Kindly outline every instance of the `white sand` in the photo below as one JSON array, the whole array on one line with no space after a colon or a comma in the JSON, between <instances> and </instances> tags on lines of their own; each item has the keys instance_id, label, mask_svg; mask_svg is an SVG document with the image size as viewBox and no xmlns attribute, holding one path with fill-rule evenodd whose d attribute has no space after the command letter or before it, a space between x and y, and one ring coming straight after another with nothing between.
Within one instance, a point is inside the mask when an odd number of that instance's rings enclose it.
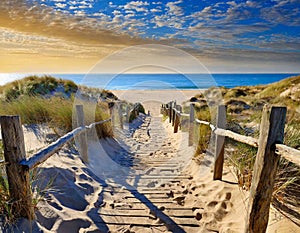
<instances>
[{"instance_id":1,"label":"white sand","mask_svg":"<svg viewBox=\"0 0 300 233\"><path fill-rule=\"evenodd\" d=\"M134 103L138 102L142 103L147 113L148 109L151 113L151 115L157 116L161 113L159 112L161 104L165 104L171 101L176 101L178 105L179 104L190 99L192 97L196 95L201 93L201 90L146 90L112 90L112 91L115 95L121 99L127 100L129 102Z\"/></svg>"},{"instance_id":2,"label":"white sand","mask_svg":"<svg viewBox=\"0 0 300 233\"><path fill-rule=\"evenodd\" d=\"M40 166L41 172L36 183L38 187L46 189L46 193L37 206L37 221L33 223L33 233L40 229L47 232L120 232L243 232L247 203L247 192L239 189L234 175L228 167L224 168L223 181L212 181L211 163L202 163L201 167L192 157L194 148L187 146L187 135L183 131L173 135L170 123L162 122L160 117L154 117L141 116L130 125L125 125L124 130L115 129L116 138L97 141L97 138L89 137L89 165L84 165L75 150L65 148L53 156ZM150 91L116 92L122 100L125 96L131 101L139 100L143 104L152 99L149 109L154 113L158 111L160 104L176 99L180 103L193 95L193 91L181 92L185 94L179 96L178 92ZM26 150L33 150L45 144L46 138L52 132L44 126L25 130L26 143L31 146ZM268 232L297 232L298 228L272 208ZM26 221L19 223L19 228L27 232Z\"/></svg>"}]
</instances>

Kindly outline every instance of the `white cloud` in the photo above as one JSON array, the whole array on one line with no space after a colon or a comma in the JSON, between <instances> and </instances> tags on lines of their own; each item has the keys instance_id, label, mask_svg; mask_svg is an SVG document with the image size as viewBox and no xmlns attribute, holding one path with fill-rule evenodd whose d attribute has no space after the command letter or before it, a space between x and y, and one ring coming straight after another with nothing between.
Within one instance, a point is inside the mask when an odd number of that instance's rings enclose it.
<instances>
[{"instance_id":1,"label":"white cloud","mask_svg":"<svg viewBox=\"0 0 300 233\"><path fill-rule=\"evenodd\" d=\"M135 10L137 12L148 12L148 9L145 7L150 5L149 3L145 1L146 2L140 1L132 1L130 2L129 2L125 5L122 7L126 10Z\"/></svg>"},{"instance_id":2,"label":"white cloud","mask_svg":"<svg viewBox=\"0 0 300 233\"><path fill-rule=\"evenodd\" d=\"M124 18L127 19L129 19L135 17L135 14L133 13L129 13L131 14L126 14Z\"/></svg>"},{"instance_id":3,"label":"white cloud","mask_svg":"<svg viewBox=\"0 0 300 233\"><path fill-rule=\"evenodd\" d=\"M81 10L77 10L75 11L74 12L75 16L77 16L82 17L86 15L87 14L83 11Z\"/></svg>"},{"instance_id":4,"label":"white cloud","mask_svg":"<svg viewBox=\"0 0 300 233\"><path fill-rule=\"evenodd\" d=\"M128 14L134 14L136 12L132 10L125 10L125 13Z\"/></svg>"},{"instance_id":5,"label":"white cloud","mask_svg":"<svg viewBox=\"0 0 300 233\"><path fill-rule=\"evenodd\" d=\"M82 1L77 4L82 5L88 5L91 4L86 1Z\"/></svg>"},{"instance_id":6,"label":"white cloud","mask_svg":"<svg viewBox=\"0 0 300 233\"><path fill-rule=\"evenodd\" d=\"M237 5L238 4L234 1L229 1L225 3L231 6L236 7Z\"/></svg>"},{"instance_id":7,"label":"white cloud","mask_svg":"<svg viewBox=\"0 0 300 233\"><path fill-rule=\"evenodd\" d=\"M207 6L209 7L205 7L202 11L202 13L210 13L212 9L212 6Z\"/></svg>"},{"instance_id":8,"label":"white cloud","mask_svg":"<svg viewBox=\"0 0 300 233\"><path fill-rule=\"evenodd\" d=\"M64 8L68 5L66 4L60 3L56 3L55 6L59 8Z\"/></svg>"},{"instance_id":9,"label":"white cloud","mask_svg":"<svg viewBox=\"0 0 300 233\"><path fill-rule=\"evenodd\" d=\"M122 13L118 10L114 10L112 13L114 14L112 15L120 15Z\"/></svg>"},{"instance_id":10,"label":"white cloud","mask_svg":"<svg viewBox=\"0 0 300 233\"><path fill-rule=\"evenodd\" d=\"M246 5L249 7L250 7L254 8L258 6L259 5L255 2L251 1L246 1Z\"/></svg>"},{"instance_id":11,"label":"white cloud","mask_svg":"<svg viewBox=\"0 0 300 233\"><path fill-rule=\"evenodd\" d=\"M153 22L156 26L157 27L162 27L167 26L167 22L166 17L165 15L161 15L161 16L156 15L152 21L152 24Z\"/></svg>"},{"instance_id":12,"label":"white cloud","mask_svg":"<svg viewBox=\"0 0 300 233\"><path fill-rule=\"evenodd\" d=\"M112 23L119 23L123 22L124 17L121 15L117 15L113 18Z\"/></svg>"},{"instance_id":13,"label":"white cloud","mask_svg":"<svg viewBox=\"0 0 300 233\"><path fill-rule=\"evenodd\" d=\"M162 12L162 10L161 9L153 8L149 10L151 11L149 12L156 13Z\"/></svg>"},{"instance_id":14,"label":"white cloud","mask_svg":"<svg viewBox=\"0 0 300 233\"><path fill-rule=\"evenodd\" d=\"M182 1L178 1L176 2L169 2L165 5L169 8L169 14L173 14L174 15L179 16L183 15L183 11L181 7L176 4L182 3L180 2Z\"/></svg>"},{"instance_id":15,"label":"white cloud","mask_svg":"<svg viewBox=\"0 0 300 233\"><path fill-rule=\"evenodd\" d=\"M150 5L147 1L143 2L144 1L133 1L129 3L129 4L137 6L146 6Z\"/></svg>"}]
</instances>

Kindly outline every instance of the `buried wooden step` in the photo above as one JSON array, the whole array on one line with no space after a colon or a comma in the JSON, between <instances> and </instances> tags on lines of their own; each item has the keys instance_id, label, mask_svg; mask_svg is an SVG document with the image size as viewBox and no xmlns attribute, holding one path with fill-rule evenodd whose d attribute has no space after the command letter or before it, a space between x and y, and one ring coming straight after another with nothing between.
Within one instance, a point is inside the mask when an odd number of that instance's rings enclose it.
<instances>
[{"instance_id":1,"label":"buried wooden step","mask_svg":"<svg viewBox=\"0 0 300 233\"><path fill-rule=\"evenodd\" d=\"M197 207L187 207L176 205L178 206L174 206L174 202L173 205L167 205L169 204L163 205L157 205L158 210L160 210L166 213L171 213L175 214L175 213L179 214L181 212L183 213L184 211L193 212L196 210L201 209L203 208ZM145 211L145 208L143 207L134 207L128 208L124 206L117 209L119 211L134 211L132 210L139 211ZM153 210L156 211L156 209Z\"/></svg>"},{"instance_id":2,"label":"buried wooden step","mask_svg":"<svg viewBox=\"0 0 300 233\"><path fill-rule=\"evenodd\" d=\"M152 174L150 175L143 175L138 178L141 179L170 179L174 180L183 179L190 179L194 178L192 176L176 175L175 174L165 175L162 176L161 174Z\"/></svg>"},{"instance_id":3,"label":"buried wooden step","mask_svg":"<svg viewBox=\"0 0 300 233\"><path fill-rule=\"evenodd\" d=\"M163 194L156 195L150 194L152 195L142 194L144 195L149 199L153 200L158 199L167 199L171 197L166 194L165 194L161 195ZM134 199L137 197L133 196L126 196L123 198L128 199Z\"/></svg>"},{"instance_id":4,"label":"buried wooden step","mask_svg":"<svg viewBox=\"0 0 300 233\"><path fill-rule=\"evenodd\" d=\"M139 217L133 216L125 216L107 215L101 214L103 215L100 215L104 222L108 225L121 225L140 226L145 227L150 226L148 227L159 226L168 226L166 227L173 226L184 226L193 227L197 227L201 226L197 223L197 220L189 219L188 217L187 219L169 218L167 215L166 218L170 220L168 224L164 224L160 219L155 217L156 216L148 216L144 217L144 216Z\"/></svg>"},{"instance_id":5,"label":"buried wooden step","mask_svg":"<svg viewBox=\"0 0 300 233\"><path fill-rule=\"evenodd\" d=\"M139 211L139 212L128 211L124 212L126 211L121 212L117 210L118 211L101 211L97 212L102 216L121 217L123 218L124 217L129 218L127 217L134 218L139 218L141 219L145 218L152 219L152 220L157 219L155 216L155 214L148 213ZM195 215L191 214L176 214L178 215L167 214L167 216L171 217L175 222L182 223L192 223L190 222L196 223L196 220L192 220L190 219L195 219Z\"/></svg>"},{"instance_id":6,"label":"buried wooden step","mask_svg":"<svg viewBox=\"0 0 300 233\"><path fill-rule=\"evenodd\" d=\"M115 209L113 210L101 209L97 212L101 215L104 216L110 216L129 217L148 217L153 218L153 217L155 214L149 210L147 212L147 209L141 210L125 210ZM179 219L186 218L191 218L191 219L195 218L195 215L192 210L183 210L179 211L173 210L174 211L170 210L168 211L164 211L165 214L171 217L176 218L181 218Z\"/></svg>"},{"instance_id":7,"label":"buried wooden step","mask_svg":"<svg viewBox=\"0 0 300 233\"><path fill-rule=\"evenodd\" d=\"M133 199L135 200L128 199L127 202L129 204L155 204L153 205L158 204L176 204L176 201L160 200L155 200L141 201L136 199L138 198Z\"/></svg>"}]
</instances>

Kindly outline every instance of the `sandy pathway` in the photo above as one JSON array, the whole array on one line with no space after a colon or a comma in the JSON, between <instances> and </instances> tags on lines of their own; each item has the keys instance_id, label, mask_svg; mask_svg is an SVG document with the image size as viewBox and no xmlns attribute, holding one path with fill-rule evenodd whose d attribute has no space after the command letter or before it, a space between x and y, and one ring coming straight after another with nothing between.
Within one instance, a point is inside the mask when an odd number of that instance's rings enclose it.
<instances>
[{"instance_id":1,"label":"sandy pathway","mask_svg":"<svg viewBox=\"0 0 300 233\"><path fill-rule=\"evenodd\" d=\"M127 145L132 157L131 171L126 178L126 182L119 184L115 182L107 182L108 186L104 189L105 197L99 212L109 229L118 232L139 232L149 228L149 232L162 232L169 230L173 232L197 232L199 228L198 220L194 211L198 208L184 206L184 197L178 189L180 182L184 182L192 179L191 176L183 172L186 156L181 155L180 145L181 141L177 139L167 131L162 121L161 117L153 117L145 116L141 119L141 124L137 130L130 136L124 137L124 133L120 132L117 136L118 140ZM189 153L193 154L192 147Z\"/></svg>"},{"instance_id":2,"label":"sandy pathway","mask_svg":"<svg viewBox=\"0 0 300 233\"><path fill-rule=\"evenodd\" d=\"M172 126L167 121L163 122L160 116L150 116L140 115L132 124L124 124L124 129L115 129L115 138L102 139L90 138L89 143L89 164L83 164L74 147L65 147L39 167L39 176L34 182L34 187L45 191L36 209L37 220L30 223L25 220L21 220L12 231L18 233L20 229L25 232L59 232L63 233L84 232L92 233L123 232L220 232L236 233L243 232L247 205L247 192L239 189L234 176L227 166L224 167L223 181L212 181L211 163L203 162L212 159L206 156L201 165L193 159L193 147L188 147L188 135L180 130L177 134L172 133ZM277 214L271 209L270 221L267 233L280 232L297 232L297 227L290 224L286 218ZM47 135L43 138L39 128L34 128L38 135L25 129L25 134L31 142L30 150L37 148L47 140L48 130L43 130Z\"/></svg>"}]
</instances>

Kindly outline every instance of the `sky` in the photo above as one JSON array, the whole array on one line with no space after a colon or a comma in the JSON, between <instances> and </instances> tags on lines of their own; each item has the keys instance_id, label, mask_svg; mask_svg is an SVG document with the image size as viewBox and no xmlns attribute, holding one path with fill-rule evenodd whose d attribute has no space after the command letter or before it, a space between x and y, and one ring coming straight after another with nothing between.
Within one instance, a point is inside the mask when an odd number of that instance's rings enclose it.
<instances>
[{"instance_id":1,"label":"sky","mask_svg":"<svg viewBox=\"0 0 300 233\"><path fill-rule=\"evenodd\" d=\"M300 72L300 0L229 1L201 0L149 1L103 0L1 0L0 8L0 73L11 72L15 73L26 72L87 72L98 62L119 51L135 45L152 44L165 45L179 49L195 57L212 73L243 72L284 72L296 73ZM155 60L159 64L161 60L168 60L172 63L173 57L163 52ZM147 53L135 56L142 59ZM183 62L176 60L179 66Z\"/></svg>"}]
</instances>

